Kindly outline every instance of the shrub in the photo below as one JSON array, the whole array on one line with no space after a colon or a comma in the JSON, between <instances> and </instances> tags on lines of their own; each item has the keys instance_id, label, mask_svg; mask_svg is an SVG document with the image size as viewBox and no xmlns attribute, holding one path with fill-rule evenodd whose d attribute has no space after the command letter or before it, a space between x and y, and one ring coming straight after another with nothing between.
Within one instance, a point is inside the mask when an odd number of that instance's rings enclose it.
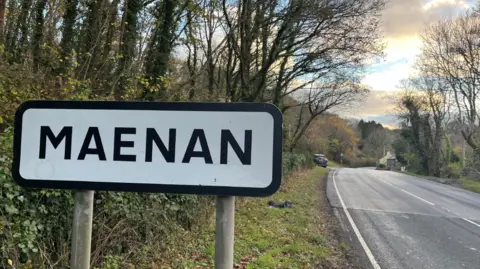
<instances>
[{"instance_id":1,"label":"shrub","mask_svg":"<svg viewBox=\"0 0 480 269\"><path fill-rule=\"evenodd\" d=\"M292 172L305 167L312 167L314 164L313 159L313 155L308 153L302 153L287 152L283 153L283 163L282 172L284 176L289 174Z\"/></svg>"},{"instance_id":2,"label":"shrub","mask_svg":"<svg viewBox=\"0 0 480 269\"><path fill-rule=\"evenodd\" d=\"M149 266L144 263L160 258L159 253L166 252L174 243L178 246L182 241L181 237L189 230L199 229L212 214L214 207L214 198L202 196L141 193L95 192L95 200L91 262L94 267L105 268L116 268L135 263L141 268ZM44 190L31 190L23 189L13 182L10 171L13 133L11 128L5 130L0 137L0 261L6 261L10 259L17 268L19 264L28 263L33 268L46 268L50 265L57 268L68 268L73 207L74 206L72 191ZM286 175L301 168L314 166L311 153L283 153L283 174Z\"/></svg>"},{"instance_id":3,"label":"shrub","mask_svg":"<svg viewBox=\"0 0 480 269\"><path fill-rule=\"evenodd\" d=\"M480 193L480 182L475 180L467 179L469 178L465 178L461 177L459 181L460 181L462 187L469 190L479 193Z\"/></svg>"},{"instance_id":4,"label":"shrub","mask_svg":"<svg viewBox=\"0 0 480 269\"><path fill-rule=\"evenodd\" d=\"M457 179L460 178L462 167L461 163L457 162L455 163L450 163L447 165L442 167L441 173L441 177Z\"/></svg>"},{"instance_id":5,"label":"shrub","mask_svg":"<svg viewBox=\"0 0 480 269\"><path fill-rule=\"evenodd\" d=\"M363 167L374 167L376 166L376 162L377 160L373 158L359 158L353 156L349 157L344 157L343 165L354 168Z\"/></svg>"},{"instance_id":6,"label":"shrub","mask_svg":"<svg viewBox=\"0 0 480 269\"><path fill-rule=\"evenodd\" d=\"M203 224L206 219L210 217L213 210L213 198L204 196L139 193L95 192L95 201L92 246L92 265L103 267L102 263L113 264L112 257L122 256L122 262L138 264L142 267L149 267L143 263L154 260L174 242L178 243L185 232ZM0 268L4 261L11 259L16 268L23 263L30 263L32 268L68 268L73 206L72 191L44 190L31 190L23 189L13 182L11 175L12 130L8 129L0 135Z\"/></svg>"}]
</instances>

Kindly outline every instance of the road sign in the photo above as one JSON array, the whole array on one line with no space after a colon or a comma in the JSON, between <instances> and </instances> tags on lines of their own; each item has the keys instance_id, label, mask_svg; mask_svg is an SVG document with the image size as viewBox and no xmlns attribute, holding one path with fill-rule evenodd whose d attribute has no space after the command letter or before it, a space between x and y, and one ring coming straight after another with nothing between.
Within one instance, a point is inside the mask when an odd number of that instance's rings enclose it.
<instances>
[{"instance_id":1,"label":"road sign","mask_svg":"<svg viewBox=\"0 0 480 269\"><path fill-rule=\"evenodd\" d=\"M30 101L20 105L15 117L14 153L13 176L17 183L24 187L65 189L162 192L240 196L264 196L274 193L279 187L281 179L282 133L282 115L274 105L259 103L181 103L133 102L64 101Z\"/></svg>"}]
</instances>

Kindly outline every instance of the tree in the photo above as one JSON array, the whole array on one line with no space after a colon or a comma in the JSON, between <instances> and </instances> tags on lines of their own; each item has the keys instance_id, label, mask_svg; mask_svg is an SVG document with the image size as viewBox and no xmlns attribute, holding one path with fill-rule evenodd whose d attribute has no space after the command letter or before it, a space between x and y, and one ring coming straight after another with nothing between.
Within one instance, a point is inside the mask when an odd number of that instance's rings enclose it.
<instances>
[{"instance_id":1,"label":"tree","mask_svg":"<svg viewBox=\"0 0 480 269\"><path fill-rule=\"evenodd\" d=\"M302 109L308 111L308 114L300 113L296 121L293 134L289 139L289 143L287 146L287 150L292 151L313 120L318 116L328 111L334 107L344 107L360 100L369 91L359 85L346 83L344 80L343 83L335 84L335 80L334 83L329 85L319 85L319 87L313 87L309 89L305 101L300 102Z\"/></svg>"},{"instance_id":2,"label":"tree","mask_svg":"<svg viewBox=\"0 0 480 269\"><path fill-rule=\"evenodd\" d=\"M198 42L195 37L196 35L196 28L193 24L194 17L193 13L190 9L187 13L187 27L185 33L185 45L188 51L187 61L187 65L189 77L189 85L188 96L189 100L193 100L195 96L196 88L196 81L195 77L198 71L198 66L197 68L198 62Z\"/></svg>"},{"instance_id":3,"label":"tree","mask_svg":"<svg viewBox=\"0 0 480 269\"><path fill-rule=\"evenodd\" d=\"M77 7L79 0L65 0L65 11L63 16L62 33L62 37L60 45L60 57L62 64L58 71L61 74L66 72L70 67L72 56L71 58L73 48L74 32L74 27L76 19L77 13Z\"/></svg>"},{"instance_id":4,"label":"tree","mask_svg":"<svg viewBox=\"0 0 480 269\"><path fill-rule=\"evenodd\" d=\"M146 76L155 84L159 86L158 90L155 94L144 92L143 97L149 100L153 100L157 98L161 99L166 98L166 78L169 68L169 63L173 46L179 36L175 31L180 20L188 6L189 2L188 0L182 2L170 0L164 0L161 2L157 3L155 14L157 28L155 28L151 42L150 49L147 53L146 70ZM183 32L187 24L179 31Z\"/></svg>"},{"instance_id":5,"label":"tree","mask_svg":"<svg viewBox=\"0 0 480 269\"><path fill-rule=\"evenodd\" d=\"M111 52L113 39L115 35L116 31L116 25L118 13L118 6L120 2L120 0L113 0L108 8L108 12L107 31L105 35L105 42L103 47L102 56L102 60L103 62L108 61L108 57L109 57Z\"/></svg>"},{"instance_id":6,"label":"tree","mask_svg":"<svg viewBox=\"0 0 480 269\"><path fill-rule=\"evenodd\" d=\"M423 47L421 57L424 62L423 70L442 79L445 83L449 92L453 97L458 121L462 123L462 128L461 132L465 140L476 153L480 152L480 134L479 129L480 121L478 105L480 93L480 47L477 45L480 37L480 18L473 13L469 13L454 19L444 20L428 27L422 35Z\"/></svg>"},{"instance_id":7,"label":"tree","mask_svg":"<svg viewBox=\"0 0 480 269\"><path fill-rule=\"evenodd\" d=\"M374 121L370 121L366 122L362 119L363 120L360 120L357 126L361 135L362 140L363 139L367 139L370 135L372 133L378 130L383 130L384 128L381 124Z\"/></svg>"},{"instance_id":8,"label":"tree","mask_svg":"<svg viewBox=\"0 0 480 269\"><path fill-rule=\"evenodd\" d=\"M44 16L43 13L46 6L47 0L37 0L37 2L35 8L36 13L35 16L35 24L33 38L32 43L33 47L32 52L33 50L33 64L35 69L38 69L40 67L41 49L41 45L43 41Z\"/></svg>"},{"instance_id":9,"label":"tree","mask_svg":"<svg viewBox=\"0 0 480 269\"><path fill-rule=\"evenodd\" d=\"M348 155L352 155L352 150L359 140L359 139L354 129L350 126L346 120L341 118L337 115L325 114L316 118L302 137L299 142L299 148L303 150L309 150L318 153L322 153L335 160L340 162L340 154Z\"/></svg>"},{"instance_id":10,"label":"tree","mask_svg":"<svg viewBox=\"0 0 480 269\"><path fill-rule=\"evenodd\" d=\"M405 125L409 126L411 132L409 138L417 152L423 172L429 173L428 161L425 147L424 142L429 140L422 140L423 136L422 127L424 123L428 123L428 115L426 119L422 114L422 102L421 97L417 96L413 91L406 90L398 97L397 102L399 113L398 115L399 119L403 119L405 121Z\"/></svg>"},{"instance_id":11,"label":"tree","mask_svg":"<svg viewBox=\"0 0 480 269\"><path fill-rule=\"evenodd\" d=\"M28 27L28 19L29 9L32 3L32 0L22 0L21 2L20 13L13 30L8 43L7 50L12 53L11 60L18 61L22 58L20 56L25 49L27 45Z\"/></svg>"},{"instance_id":12,"label":"tree","mask_svg":"<svg viewBox=\"0 0 480 269\"><path fill-rule=\"evenodd\" d=\"M12 182L10 172L15 109L24 101L33 99L56 100L107 100L245 102L263 102L276 104L285 116L285 150L323 151L337 161L343 152L346 158L356 158L358 138L354 125L330 113L333 108L346 109L362 99L367 90L359 84L366 64L382 53L378 22L385 0L73 0L0 0L0 149L0 193L0 205L0 218L5 227L0 236L2 243L2 256L13 260L13 266L22 266L20 261L33 268L53 267L67 268L72 201L70 193L53 191L32 192L22 190ZM95 197L95 226L99 229L92 241L92 268L103 268L120 260L122 265L135 264L140 268L152 267L150 258L169 247L170 233L189 228L198 218L200 204L211 209L210 197L98 192Z\"/></svg>"},{"instance_id":13,"label":"tree","mask_svg":"<svg viewBox=\"0 0 480 269\"><path fill-rule=\"evenodd\" d=\"M6 0L0 0L0 44L3 44L4 38L4 26L5 16Z\"/></svg>"},{"instance_id":14,"label":"tree","mask_svg":"<svg viewBox=\"0 0 480 269\"><path fill-rule=\"evenodd\" d=\"M79 76L84 77L90 77L94 71L98 71L97 63L99 59L98 55L100 51L101 44L100 43L100 39L102 19L102 4L106 2L102 0L87 0L85 3L87 10L83 27L82 41L78 51L79 52L81 69L79 71Z\"/></svg>"},{"instance_id":15,"label":"tree","mask_svg":"<svg viewBox=\"0 0 480 269\"><path fill-rule=\"evenodd\" d=\"M233 4L238 13L232 13L223 0L223 13L226 23L227 47L227 92L231 100L260 101L273 99L274 104L281 106L283 97L304 88L314 82L321 83L323 78L332 76L335 71L345 71L340 73L353 75L365 58L379 53L377 14L383 7L383 1L372 0L350 1L324 1L291 1L284 5L276 1L238 1ZM305 77L307 80L295 85L298 77ZM326 85L331 84L327 78ZM352 29L353 24L359 26ZM240 92L235 91L239 87Z\"/></svg>"},{"instance_id":16,"label":"tree","mask_svg":"<svg viewBox=\"0 0 480 269\"><path fill-rule=\"evenodd\" d=\"M119 78L118 84L115 88L115 100L121 100L125 93L127 85L127 78L130 73L129 70L135 57L135 49L138 33L137 25L138 19L138 15L143 6L142 1L132 0L125 0L123 7L123 13L121 25L121 32L119 48L119 60L116 73Z\"/></svg>"},{"instance_id":17,"label":"tree","mask_svg":"<svg viewBox=\"0 0 480 269\"><path fill-rule=\"evenodd\" d=\"M407 80L403 81L403 86L406 90L400 95L397 103L399 110L399 118L405 120L410 126L412 134L412 141L417 151L417 155L423 168L429 175L440 176L441 168L449 163L444 163L443 155L449 154L450 150L441 150L446 137L445 131L445 127L450 111L450 106L449 95L446 90L446 83L443 77L439 77L427 72L426 65L429 64L421 59L417 63L417 77L413 77Z\"/></svg>"},{"instance_id":18,"label":"tree","mask_svg":"<svg viewBox=\"0 0 480 269\"><path fill-rule=\"evenodd\" d=\"M380 158L386 155L384 154L391 149L392 138L390 134L386 130L382 128L383 129L376 129L370 133L368 137L365 139L363 147L363 152L367 154L368 156L372 156L379 160Z\"/></svg>"}]
</instances>

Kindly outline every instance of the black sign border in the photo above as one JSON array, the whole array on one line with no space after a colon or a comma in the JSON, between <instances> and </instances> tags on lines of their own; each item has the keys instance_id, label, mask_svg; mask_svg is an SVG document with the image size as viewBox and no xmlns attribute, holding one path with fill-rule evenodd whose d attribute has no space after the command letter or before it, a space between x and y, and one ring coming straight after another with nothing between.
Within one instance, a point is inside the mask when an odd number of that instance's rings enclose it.
<instances>
[{"instance_id":1,"label":"black sign border","mask_svg":"<svg viewBox=\"0 0 480 269\"><path fill-rule=\"evenodd\" d=\"M133 192L149 192L231 196L250 196L255 197L268 196L276 192L280 188L282 173L282 141L283 137L282 114L276 106L266 103L203 103L181 102L151 102L85 101L45 101L35 100L22 103L16 111L14 126L14 154L12 174L15 181L21 186L27 188L54 189L88 190ZM213 112L224 111L229 112L233 111L244 112L268 112L274 120L273 128L273 152L272 181L270 185L264 188L226 187L182 185L149 184L139 183L110 183L100 182L72 181L45 180L25 179L20 174L21 135L23 115L27 109L70 109L103 110L145 110L168 111L208 111Z\"/></svg>"}]
</instances>

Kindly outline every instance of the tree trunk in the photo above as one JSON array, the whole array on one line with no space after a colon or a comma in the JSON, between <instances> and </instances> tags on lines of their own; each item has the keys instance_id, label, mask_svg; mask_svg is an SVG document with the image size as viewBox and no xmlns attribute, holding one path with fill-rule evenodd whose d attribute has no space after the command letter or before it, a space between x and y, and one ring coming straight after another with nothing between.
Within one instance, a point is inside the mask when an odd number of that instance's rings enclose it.
<instances>
[{"instance_id":1,"label":"tree trunk","mask_svg":"<svg viewBox=\"0 0 480 269\"><path fill-rule=\"evenodd\" d=\"M17 9L17 4L16 0L10 0L8 3L8 13L10 14L10 18L7 21L7 23L4 28L4 41L5 47L8 52L11 52L10 47L11 49L11 44L16 37L15 33L16 29L15 25L18 20L18 13L14 11L18 10Z\"/></svg>"},{"instance_id":2,"label":"tree trunk","mask_svg":"<svg viewBox=\"0 0 480 269\"><path fill-rule=\"evenodd\" d=\"M210 97L214 96L213 95L214 89L214 81L215 77L214 76L215 66L213 60L212 41L213 37L213 33L209 33L209 37L207 40L207 55L208 75L208 89Z\"/></svg>"},{"instance_id":3,"label":"tree trunk","mask_svg":"<svg viewBox=\"0 0 480 269\"><path fill-rule=\"evenodd\" d=\"M243 0L242 2L240 18L239 17L240 39L240 70L241 92L241 99L247 101L251 101L252 96L251 89L250 73L251 55L251 42L252 44L251 35L250 18L252 14L252 0Z\"/></svg>"},{"instance_id":4,"label":"tree trunk","mask_svg":"<svg viewBox=\"0 0 480 269\"><path fill-rule=\"evenodd\" d=\"M23 54L28 46L28 27L29 9L32 4L32 0L24 0L22 3L21 12L19 22L21 23L20 28L20 33L21 35L20 42L17 46L17 52L18 52L17 56L19 56Z\"/></svg>"},{"instance_id":5,"label":"tree trunk","mask_svg":"<svg viewBox=\"0 0 480 269\"><path fill-rule=\"evenodd\" d=\"M118 12L117 11L120 0L113 0L109 9L109 11L108 26L103 49L102 56L102 60L103 62L107 61L112 47L112 44L113 38L115 34L117 18Z\"/></svg>"},{"instance_id":6,"label":"tree trunk","mask_svg":"<svg viewBox=\"0 0 480 269\"><path fill-rule=\"evenodd\" d=\"M130 67L134 58L136 41L138 35L137 32L137 22L138 14L141 10L142 6L141 2L137 0L126 0L124 5L124 9L122 19L122 31L120 45L120 54L118 66L116 72L119 78L119 82L115 90L115 99L120 101L123 97L127 86L127 74Z\"/></svg>"},{"instance_id":7,"label":"tree trunk","mask_svg":"<svg viewBox=\"0 0 480 269\"><path fill-rule=\"evenodd\" d=\"M214 10L212 10L207 14L208 18L207 21L208 33L206 42L207 47L206 56L207 63L208 83L208 88L209 96L212 97L214 92L214 87L215 75L214 73L215 69L213 53L213 48L212 50L213 44L212 45L213 40L214 28L212 24L214 22L212 22Z\"/></svg>"},{"instance_id":8,"label":"tree trunk","mask_svg":"<svg viewBox=\"0 0 480 269\"><path fill-rule=\"evenodd\" d=\"M473 136L472 132L467 132L463 130L461 132L463 137L468 145L475 151L479 151L480 153L480 148L479 146L474 139Z\"/></svg>"},{"instance_id":9,"label":"tree trunk","mask_svg":"<svg viewBox=\"0 0 480 269\"><path fill-rule=\"evenodd\" d=\"M317 115L310 115L310 116L306 123L301 127L300 128L301 122L298 126L297 124L297 129L294 133L294 136L287 148L288 153L289 152L292 152L299 140L303 135L306 131L312 122L319 114Z\"/></svg>"},{"instance_id":10,"label":"tree trunk","mask_svg":"<svg viewBox=\"0 0 480 269\"><path fill-rule=\"evenodd\" d=\"M33 58L34 68L38 70L40 68L41 50L41 45L43 41L43 37L44 19L43 13L46 6L47 0L38 0L38 1L35 8L36 14L35 20L34 33L32 42L33 48Z\"/></svg>"},{"instance_id":11,"label":"tree trunk","mask_svg":"<svg viewBox=\"0 0 480 269\"><path fill-rule=\"evenodd\" d=\"M4 44L4 22L5 14L6 0L0 0L0 44Z\"/></svg>"},{"instance_id":12,"label":"tree trunk","mask_svg":"<svg viewBox=\"0 0 480 269\"><path fill-rule=\"evenodd\" d=\"M163 0L163 7L159 4L157 12L157 23L158 27L155 34L152 49L149 53L146 74L147 72L147 77L151 78L153 84L156 84L160 86L160 91L156 94L148 93L144 92L144 97L148 100L161 99L165 98L165 86L160 79L163 79L168 70L168 65L172 48L173 24L175 23L173 20L173 15L175 6L173 0Z\"/></svg>"},{"instance_id":13,"label":"tree trunk","mask_svg":"<svg viewBox=\"0 0 480 269\"><path fill-rule=\"evenodd\" d=\"M195 86L196 82L195 77L197 65L197 43L194 37L194 32L192 22L192 15L190 10L187 14L187 31L186 33L187 39L186 39L188 50L187 66L189 73L189 90L188 92L189 100L193 100L195 96Z\"/></svg>"},{"instance_id":14,"label":"tree trunk","mask_svg":"<svg viewBox=\"0 0 480 269\"><path fill-rule=\"evenodd\" d=\"M66 75L70 66L71 59L69 56L71 55L73 47L74 30L75 20L76 22L78 0L65 0L65 12L63 16L63 22L62 37L60 45L60 54L62 62L61 66L58 71L59 75L60 74Z\"/></svg>"},{"instance_id":15,"label":"tree trunk","mask_svg":"<svg viewBox=\"0 0 480 269\"><path fill-rule=\"evenodd\" d=\"M84 46L80 53L80 57L82 60L80 64L83 68L82 73L84 78L90 77L96 72L98 67L97 64L98 59L97 56L99 49L99 39L101 19L101 12L102 0L90 0L86 3L88 10L85 27L84 43L83 44Z\"/></svg>"},{"instance_id":16,"label":"tree trunk","mask_svg":"<svg viewBox=\"0 0 480 269\"><path fill-rule=\"evenodd\" d=\"M413 144L414 144L419 157L421 166L424 171L428 173L428 159L426 155L427 153L423 144L420 137L420 128L422 125L422 120L419 114L418 109L412 100L408 100L405 104L405 106L409 111L409 119L411 123L411 126L413 138Z\"/></svg>"},{"instance_id":17,"label":"tree trunk","mask_svg":"<svg viewBox=\"0 0 480 269\"><path fill-rule=\"evenodd\" d=\"M435 157L437 156L433 156L433 150L434 152L432 140L433 141L431 130L431 126L429 120L429 115L424 115L421 119L421 126L423 129L423 136L424 142L422 143L424 152L425 152L425 167L426 171L429 176L433 176L435 168Z\"/></svg>"},{"instance_id":18,"label":"tree trunk","mask_svg":"<svg viewBox=\"0 0 480 269\"><path fill-rule=\"evenodd\" d=\"M106 5L107 5L105 15L106 31L104 43L102 48L97 53L100 59L98 63L99 63L99 71L104 83L101 87L107 95L112 93L112 85L111 81L115 79L115 70L114 65L116 61L111 58L112 54L112 45L117 41L114 41L115 34L116 34L118 14L118 7L121 0L113 0L108 6L108 1L105 1Z\"/></svg>"},{"instance_id":19,"label":"tree trunk","mask_svg":"<svg viewBox=\"0 0 480 269\"><path fill-rule=\"evenodd\" d=\"M20 60L19 54L22 52L24 44L27 40L27 24L29 9L31 5L31 0L23 0L21 3L21 7L19 16L16 22L15 28L13 29L10 40L8 45L7 43L7 49L11 54L11 60L16 61ZM18 44L17 39L20 33L20 40Z\"/></svg>"},{"instance_id":20,"label":"tree trunk","mask_svg":"<svg viewBox=\"0 0 480 269\"><path fill-rule=\"evenodd\" d=\"M279 107L283 106L281 98L282 90L282 84L285 72L285 69L288 62L289 57L284 57L281 62L278 74L276 85L273 91L273 99L272 103L277 106Z\"/></svg>"}]
</instances>

